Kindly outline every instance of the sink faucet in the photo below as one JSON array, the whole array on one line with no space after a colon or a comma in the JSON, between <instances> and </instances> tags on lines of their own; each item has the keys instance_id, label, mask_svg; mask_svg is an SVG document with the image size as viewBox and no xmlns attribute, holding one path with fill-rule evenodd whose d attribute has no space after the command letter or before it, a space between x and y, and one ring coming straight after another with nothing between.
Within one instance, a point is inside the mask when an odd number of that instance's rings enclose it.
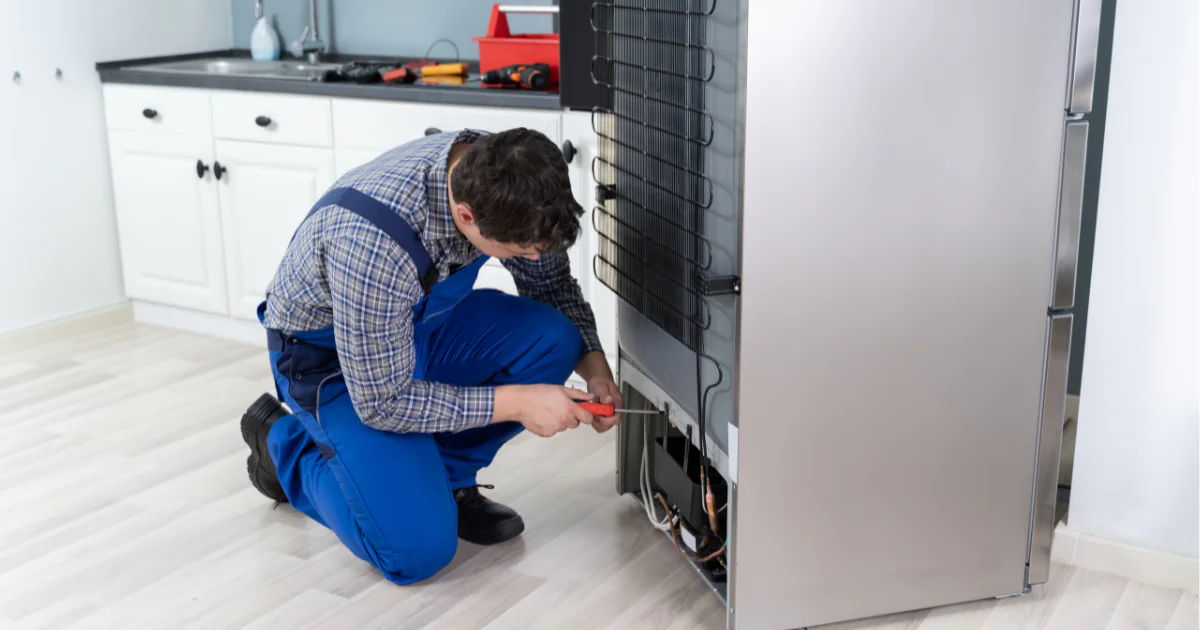
<instances>
[{"instance_id":1,"label":"sink faucet","mask_svg":"<svg viewBox=\"0 0 1200 630\"><path fill-rule=\"evenodd\" d=\"M318 63L325 50L325 44L320 38L318 15L318 0L310 0L311 11L310 16L310 24L304 28L299 40L293 41L289 47L290 52L297 57L306 56L309 63Z\"/></svg>"}]
</instances>

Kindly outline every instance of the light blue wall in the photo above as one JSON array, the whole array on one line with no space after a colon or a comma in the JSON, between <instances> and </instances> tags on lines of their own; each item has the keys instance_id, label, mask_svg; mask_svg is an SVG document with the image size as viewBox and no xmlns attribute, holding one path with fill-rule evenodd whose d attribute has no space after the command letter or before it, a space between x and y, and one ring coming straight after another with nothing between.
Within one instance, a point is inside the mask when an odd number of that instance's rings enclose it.
<instances>
[{"instance_id":1,"label":"light blue wall","mask_svg":"<svg viewBox=\"0 0 1200 630\"><path fill-rule=\"evenodd\" d=\"M319 0L319 21L323 38L336 52L414 57L423 56L435 40L447 37L457 44L463 59L478 59L478 45L470 38L485 35L493 0ZM298 37L309 21L310 0L265 0L265 13L273 17L286 55L287 45ZM234 48L249 48L250 34L254 24L254 0L231 0ZM543 15L516 15L509 18L513 32L552 32L552 19ZM433 53L435 59L444 60L453 56L452 47L440 43ZM552 0L520 0L520 4L552 4Z\"/></svg>"}]
</instances>

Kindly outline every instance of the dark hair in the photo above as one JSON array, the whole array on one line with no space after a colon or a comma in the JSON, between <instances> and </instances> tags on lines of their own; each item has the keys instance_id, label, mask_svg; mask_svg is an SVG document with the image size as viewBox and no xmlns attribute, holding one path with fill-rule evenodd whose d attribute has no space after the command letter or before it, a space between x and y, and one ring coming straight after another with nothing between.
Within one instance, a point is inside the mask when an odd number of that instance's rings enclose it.
<instances>
[{"instance_id":1,"label":"dark hair","mask_svg":"<svg viewBox=\"0 0 1200 630\"><path fill-rule=\"evenodd\" d=\"M566 162L560 149L544 134L523 127L480 137L463 153L450 178L451 191L456 202L466 202L470 207L482 235L489 239L522 247L536 247L544 253L565 252L576 240L580 231L579 218L584 211L572 195Z\"/></svg>"}]
</instances>

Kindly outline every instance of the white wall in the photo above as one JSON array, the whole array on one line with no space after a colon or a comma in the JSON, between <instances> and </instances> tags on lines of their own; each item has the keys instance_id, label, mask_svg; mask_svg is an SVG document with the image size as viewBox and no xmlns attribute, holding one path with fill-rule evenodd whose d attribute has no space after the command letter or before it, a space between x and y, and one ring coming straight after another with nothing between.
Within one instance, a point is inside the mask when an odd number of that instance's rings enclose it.
<instances>
[{"instance_id":1,"label":"white wall","mask_svg":"<svg viewBox=\"0 0 1200 630\"><path fill-rule=\"evenodd\" d=\"M0 333L105 306L124 299L113 208L100 85L94 66L97 61L226 48L231 45L230 4L219 0L0 0ZM15 69L24 77L19 87L10 80ZM55 67L63 68L63 81L55 80Z\"/></svg>"},{"instance_id":2,"label":"white wall","mask_svg":"<svg viewBox=\"0 0 1200 630\"><path fill-rule=\"evenodd\" d=\"M1146 547L1197 556L1200 525L1198 470L1198 342L1197 275L1198 154L1198 21L1196 0L1124 0L1118 1L1085 360L1069 524L1072 530Z\"/></svg>"}]
</instances>

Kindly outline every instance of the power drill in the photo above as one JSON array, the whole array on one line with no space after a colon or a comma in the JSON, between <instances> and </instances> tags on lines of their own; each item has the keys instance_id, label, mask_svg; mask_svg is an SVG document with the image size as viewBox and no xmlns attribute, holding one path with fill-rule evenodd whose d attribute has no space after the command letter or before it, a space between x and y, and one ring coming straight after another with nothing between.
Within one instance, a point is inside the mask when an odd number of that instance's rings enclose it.
<instances>
[{"instance_id":1,"label":"power drill","mask_svg":"<svg viewBox=\"0 0 1200 630\"><path fill-rule=\"evenodd\" d=\"M549 65L544 63L534 64L517 64L487 71L480 76L483 84L517 85L527 89L541 90L546 88L549 82L551 71Z\"/></svg>"}]
</instances>

